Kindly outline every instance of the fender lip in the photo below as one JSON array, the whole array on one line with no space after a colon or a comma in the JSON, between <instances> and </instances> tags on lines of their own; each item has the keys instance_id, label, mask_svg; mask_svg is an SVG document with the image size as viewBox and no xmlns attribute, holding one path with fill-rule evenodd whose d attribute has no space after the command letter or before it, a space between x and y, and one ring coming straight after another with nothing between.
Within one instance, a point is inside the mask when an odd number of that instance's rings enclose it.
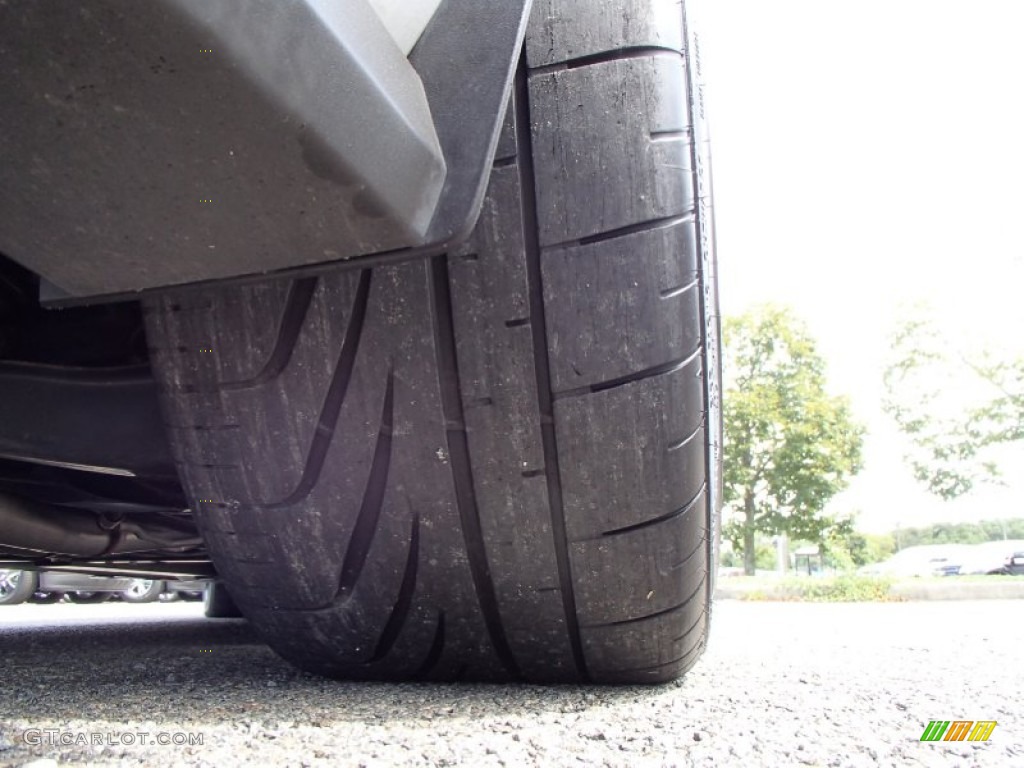
<instances>
[{"instance_id":1,"label":"fender lip","mask_svg":"<svg viewBox=\"0 0 1024 768\"><path fill-rule=\"evenodd\" d=\"M358 268L436 254L450 248L469 235L479 215L512 78L528 20L529 0L497 4L447 0L431 20L409 57L409 71L419 76L439 152L421 152L425 142L380 140L381 123L362 117L358 130L337 131L323 118L307 121L300 109L266 110L272 117L256 121L250 113L228 120L231 109L221 106L216 130L197 130L179 118L155 145L129 130L116 147L111 132L96 131L91 146L52 148L54 162L43 164L69 175L69 181L55 193L52 185L23 183L39 154L12 141L15 122L31 122L20 97L7 123L0 117L0 150L23 159L0 170L0 250L43 277L41 299L48 307L136 299L140 292L225 281L287 277L344 266ZM134 30L141 25L151 33L166 23L189 31L196 44L208 23L227 23L232 16L213 13L231 0L210 0L199 25L181 9L197 7L188 0L158 0L140 7L143 20L126 20L124 0L101 0L100 7ZM281 68L272 51L255 65L226 66L219 73L247 103L275 104L264 97L272 77L256 83L250 70ZM338 153L347 153L381 178L381 193L360 178L350 178L351 164ZM429 201L400 213L385 200L388 191ZM148 178L144 170L177 160L188 167ZM215 178L228 199L200 190L203 175ZM306 9L313 18L317 0L298 0L287 7ZM0 91L18 93L19 83L0 76ZM375 15L373 21L398 57L401 53ZM20 18L7 27L22 35L32 25ZM126 108L125 115L154 123L153 115ZM295 31L295 17L287 16L279 29ZM396 135L416 135L407 120ZM180 69L188 75L201 65L193 61ZM29 16L33 4L8 13ZM378 148L360 159L358 146ZM358 134L366 134L375 141L359 145ZM410 151L420 157L419 166L407 160ZM271 24L263 37L278 34ZM346 103L347 115L361 114Z\"/></svg>"}]
</instances>

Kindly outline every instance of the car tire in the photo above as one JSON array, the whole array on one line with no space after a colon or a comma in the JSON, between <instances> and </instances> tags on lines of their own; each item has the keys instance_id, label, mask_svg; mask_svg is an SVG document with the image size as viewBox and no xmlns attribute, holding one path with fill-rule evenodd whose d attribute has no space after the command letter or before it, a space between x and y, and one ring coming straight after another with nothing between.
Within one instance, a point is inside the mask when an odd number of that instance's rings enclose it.
<instances>
[{"instance_id":1,"label":"car tire","mask_svg":"<svg viewBox=\"0 0 1024 768\"><path fill-rule=\"evenodd\" d=\"M64 593L60 592L42 592L36 591L30 600L30 602L37 604L54 604L59 602L64 598Z\"/></svg>"},{"instance_id":2,"label":"car tire","mask_svg":"<svg viewBox=\"0 0 1024 768\"><path fill-rule=\"evenodd\" d=\"M696 55L677 1L536 2L479 222L466 245L430 260L160 296L144 301L148 338L179 470L215 566L243 612L278 653L307 670L341 678L641 683L674 679L694 663L705 646L717 546L720 472L719 343L708 173Z\"/></svg>"},{"instance_id":3,"label":"car tire","mask_svg":"<svg viewBox=\"0 0 1024 768\"><path fill-rule=\"evenodd\" d=\"M165 589L165 582L158 580L137 579L133 581L133 587L118 594L122 601L130 603L148 603L157 601Z\"/></svg>"},{"instance_id":4,"label":"car tire","mask_svg":"<svg viewBox=\"0 0 1024 768\"><path fill-rule=\"evenodd\" d=\"M33 596L38 585L38 577L36 573L29 571L4 569L0 571L0 605L12 605L24 603Z\"/></svg>"},{"instance_id":5,"label":"car tire","mask_svg":"<svg viewBox=\"0 0 1024 768\"><path fill-rule=\"evenodd\" d=\"M203 593L204 613L207 618L240 618L244 616L222 582L213 581L209 583Z\"/></svg>"},{"instance_id":6,"label":"car tire","mask_svg":"<svg viewBox=\"0 0 1024 768\"><path fill-rule=\"evenodd\" d=\"M106 602L112 598L114 593L108 592L95 592L81 591L79 592L68 592L67 597L72 603L79 604L96 604Z\"/></svg>"}]
</instances>

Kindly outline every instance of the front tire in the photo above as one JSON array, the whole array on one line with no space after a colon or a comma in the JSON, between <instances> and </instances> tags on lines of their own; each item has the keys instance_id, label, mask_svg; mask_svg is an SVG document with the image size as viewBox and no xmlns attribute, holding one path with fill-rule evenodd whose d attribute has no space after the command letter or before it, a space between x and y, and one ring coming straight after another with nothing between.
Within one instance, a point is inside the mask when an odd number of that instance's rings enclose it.
<instances>
[{"instance_id":1,"label":"front tire","mask_svg":"<svg viewBox=\"0 0 1024 768\"><path fill-rule=\"evenodd\" d=\"M346 678L654 682L675 678L695 663L705 644L718 528L718 334L706 173L694 70L685 58L683 15L674 29L658 23L681 6L669 1L591 3L537 2L482 213L470 242L449 255L407 264L206 290L146 302L147 329L180 471L214 562L241 609L279 653L308 670Z\"/></svg>"}]
</instances>

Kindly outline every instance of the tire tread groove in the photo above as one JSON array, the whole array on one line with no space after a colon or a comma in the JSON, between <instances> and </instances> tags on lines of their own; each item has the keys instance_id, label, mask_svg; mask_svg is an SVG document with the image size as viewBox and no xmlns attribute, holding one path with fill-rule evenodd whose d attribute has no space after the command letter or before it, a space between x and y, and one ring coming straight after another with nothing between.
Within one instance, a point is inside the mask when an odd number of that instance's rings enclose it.
<instances>
[{"instance_id":1,"label":"tire tread groove","mask_svg":"<svg viewBox=\"0 0 1024 768\"><path fill-rule=\"evenodd\" d=\"M347 599L355 588L361 574L378 527L387 485L391 460L394 401L394 381L393 372L389 370L378 437L364 495L343 561L335 601Z\"/></svg>"},{"instance_id":2,"label":"tire tread groove","mask_svg":"<svg viewBox=\"0 0 1024 768\"><path fill-rule=\"evenodd\" d=\"M538 219L528 86L524 49L521 53L521 64L514 83L516 104L515 127L517 143L521 157L517 166L522 197L521 206L529 292L529 313L533 342L533 348L545 474L551 515L559 582L566 624L569 633L574 665L582 681L589 682L590 676L586 663L576 606L561 485L553 412L554 395L551 389L550 361L548 357L547 332L541 271L541 251Z\"/></svg>"},{"instance_id":3,"label":"tire tread groove","mask_svg":"<svg viewBox=\"0 0 1024 768\"><path fill-rule=\"evenodd\" d=\"M371 270L365 269L360 272L356 295L351 314L337 362L321 408L316 430L298 483L289 495L279 501L254 505L265 510L291 506L306 498L316 487L337 428L337 421L349 387L366 318L371 281Z\"/></svg>"},{"instance_id":4,"label":"tire tread groove","mask_svg":"<svg viewBox=\"0 0 1024 768\"><path fill-rule=\"evenodd\" d=\"M434 331L437 348L438 370L443 413L448 426L446 431L451 471L462 530L474 586L490 639L501 662L515 679L524 679L504 631L498 599L491 575L480 519L472 470L471 455L464 427L463 406L457 358L454 325L454 311L450 293L449 272L446 256L437 256L431 262Z\"/></svg>"},{"instance_id":5,"label":"tire tread groove","mask_svg":"<svg viewBox=\"0 0 1024 768\"><path fill-rule=\"evenodd\" d=\"M614 537L639 531L685 515L692 511L706 489L706 485L702 484L694 497L682 506L669 512L641 522L602 532L596 539Z\"/></svg>"},{"instance_id":6,"label":"tire tread groove","mask_svg":"<svg viewBox=\"0 0 1024 768\"><path fill-rule=\"evenodd\" d=\"M398 638L407 620L412 604L417 582L420 532L420 522L419 515L414 515L408 555L405 569L397 598L393 609L376 645L370 664L383 660L391 650Z\"/></svg>"},{"instance_id":7,"label":"tire tread groove","mask_svg":"<svg viewBox=\"0 0 1024 768\"><path fill-rule=\"evenodd\" d=\"M707 579L706 576L702 577L695 590L688 595L682 602L664 609L641 616L607 622L603 622L583 625L586 629L592 629L608 627L616 627L640 623L656 619L681 610L688 606L697 597L704 587ZM703 548L705 542L701 541L699 548Z\"/></svg>"},{"instance_id":8,"label":"tire tread groove","mask_svg":"<svg viewBox=\"0 0 1024 768\"><path fill-rule=\"evenodd\" d=\"M255 376L235 381L218 382L216 389L223 391L235 391L259 387L277 378L284 370L290 361L314 295L319 280L315 277L295 280L290 287L284 310L282 313L274 348L261 370Z\"/></svg>"}]
</instances>

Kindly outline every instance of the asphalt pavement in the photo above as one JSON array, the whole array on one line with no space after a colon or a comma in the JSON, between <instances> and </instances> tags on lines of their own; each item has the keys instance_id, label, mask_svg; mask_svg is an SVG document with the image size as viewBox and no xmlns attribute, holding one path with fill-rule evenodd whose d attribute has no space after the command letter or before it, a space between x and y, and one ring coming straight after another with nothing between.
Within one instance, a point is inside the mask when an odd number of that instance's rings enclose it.
<instances>
[{"instance_id":1,"label":"asphalt pavement","mask_svg":"<svg viewBox=\"0 0 1024 768\"><path fill-rule=\"evenodd\" d=\"M1024 766L1024 723L1019 715L1024 681L1022 602L1002 600L863 604L755 603L723 599L714 605L710 649L683 681L660 687L625 687L353 684L320 679L298 672L267 649L243 620L205 620L199 604L17 606L0 608L0 765L364 766L413 765L522 766L712 766ZM919 741L929 720L989 720L998 722L987 743Z\"/></svg>"}]
</instances>

